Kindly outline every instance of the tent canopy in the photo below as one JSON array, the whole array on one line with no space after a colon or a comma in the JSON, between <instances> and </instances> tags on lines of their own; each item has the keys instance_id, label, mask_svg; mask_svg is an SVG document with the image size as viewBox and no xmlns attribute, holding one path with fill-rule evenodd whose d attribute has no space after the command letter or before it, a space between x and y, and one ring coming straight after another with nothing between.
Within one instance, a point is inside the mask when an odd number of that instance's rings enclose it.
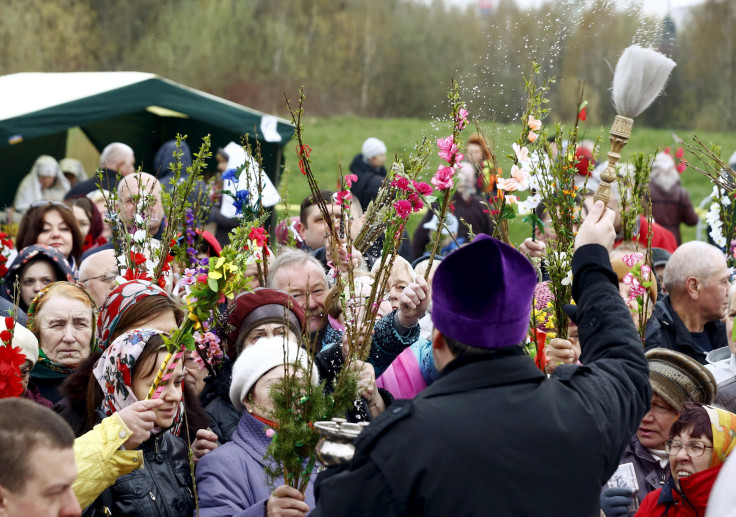
<instances>
[{"instance_id":1,"label":"tent canopy","mask_svg":"<svg viewBox=\"0 0 736 517\"><path fill-rule=\"evenodd\" d=\"M204 136L210 134L213 151L231 141L239 142L246 133L254 146L256 133L261 147L264 169L272 180L277 183L282 163L282 148L293 136L294 127L287 121L185 86L152 74L136 72L79 72L75 73L22 73L0 76L0 157L0 174L6 187L0 194L0 206L12 204L16 188L39 155L48 154L59 160L66 156L67 130L78 126L99 152L113 141L125 142L134 149L137 163L144 171L154 173L153 162L156 151L166 141L175 138L177 133L186 134L193 153L198 149Z\"/></svg>"}]
</instances>

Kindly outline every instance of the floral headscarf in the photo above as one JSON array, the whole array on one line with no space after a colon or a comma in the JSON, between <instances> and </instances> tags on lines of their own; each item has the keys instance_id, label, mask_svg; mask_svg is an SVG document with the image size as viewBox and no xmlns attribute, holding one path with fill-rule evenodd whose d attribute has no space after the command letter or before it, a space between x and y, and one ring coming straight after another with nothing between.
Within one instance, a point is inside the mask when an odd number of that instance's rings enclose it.
<instances>
[{"instance_id":1,"label":"floral headscarf","mask_svg":"<svg viewBox=\"0 0 736 517\"><path fill-rule=\"evenodd\" d=\"M39 378L56 378L68 376L75 371L77 366L71 366L63 365L48 358L42 348L42 344L40 338L40 332L37 327L37 310L39 302L55 284L69 283L82 292L89 298L92 315L91 327L95 329L97 308L93 298L84 288L71 282L54 282L38 292L28 309L28 326L39 340L39 355L38 360L33 370L32 376ZM90 353L93 353L97 348L97 340L94 332L92 332L90 343Z\"/></svg>"},{"instance_id":2,"label":"floral headscarf","mask_svg":"<svg viewBox=\"0 0 736 517\"><path fill-rule=\"evenodd\" d=\"M157 330L147 329L134 329L123 334L117 338L113 342L104 352L94 367L93 374L102 389L104 396L100 409L109 416L129 406L138 401L132 389L132 372L137 361L150 338L155 335L164 335L165 333ZM183 405L181 401L172 426L172 433L178 435L183 417ZM153 432L158 433L163 430L154 426Z\"/></svg>"},{"instance_id":3,"label":"floral headscarf","mask_svg":"<svg viewBox=\"0 0 736 517\"><path fill-rule=\"evenodd\" d=\"M19 277L23 269L31 262L37 260L42 257L50 262L53 266L58 279L56 280L73 282L75 281L72 269L64 256L57 249L44 245L36 244L23 248L10 266L0 289L0 296L12 302L15 294L15 279ZM28 309L22 299L18 301L21 309L26 310Z\"/></svg>"},{"instance_id":4,"label":"floral headscarf","mask_svg":"<svg viewBox=\"0 0 736 517\"><path fill-rule=\"evenodd\" d=\"M111 335L115 332L117 326L122 315L131 306L136 302L148 296L160 295L168 297L167 293L158 286L146 281L140 280L133 280L124 283L116 287L108 296L104 304L100 310L97 323L97 333L99 348L104 351L110 344L109 340Z\"/></svg>"},{"instance_id":5,"label":"floral headscarf","mask_svg":"<svg viewBox=\"0 0 736 517\"><path fill-rule=\"evenodd\" d=\"M724 463L728 455L736 449L736 414L712 406L702 405L709 417L711 425L713 438L713 453L710 466L715 467Z\"/></svg>"}]
</instances>

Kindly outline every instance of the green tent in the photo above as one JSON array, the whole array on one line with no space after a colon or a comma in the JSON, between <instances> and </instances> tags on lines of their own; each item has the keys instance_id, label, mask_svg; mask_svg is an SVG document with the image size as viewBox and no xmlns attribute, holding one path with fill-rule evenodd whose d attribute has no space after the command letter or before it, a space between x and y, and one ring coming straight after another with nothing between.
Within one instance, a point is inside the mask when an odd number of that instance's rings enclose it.
<instances>
[{"instance_id":1,"label":"green tent","mask_svg":"<svg viewBox=\"0 0 736 517\"><path fill-rule=\"evenodd\" d=\"M134 149L137 163L145 172L152 172L154 156L161 144L175 137L177 133L186 134L193 152L199 148L203 136L210 134L213 151L231 141L240 142L243 135L248 134L253 145L256 133L260 143L267 174L277 185L282 164L282 147L290 141L295 129L289 122L148 73L132 72L79 72L75 73L22 73L0 76L0 168L0 174L6 187L0 193L0 206L11 205L18 185L39 155L48 154L59 160L66 156L67 130L78 126L99 152L113 141L125 142Z\"/></svg>"}]
</instances>

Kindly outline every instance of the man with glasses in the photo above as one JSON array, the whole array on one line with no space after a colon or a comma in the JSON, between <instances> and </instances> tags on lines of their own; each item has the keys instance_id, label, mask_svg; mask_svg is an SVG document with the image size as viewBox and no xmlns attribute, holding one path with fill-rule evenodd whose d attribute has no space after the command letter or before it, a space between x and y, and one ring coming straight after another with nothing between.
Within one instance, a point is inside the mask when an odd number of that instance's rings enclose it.
<instances>
[{"instance_id":1,"label":"man with glasses","mask_svg":"<svg viewBox=\"0 0 736 517\"><path fill-rule=\"evenodd\" d=\"M660 348L651 350L645 354L650 368L650 383L652 387L651 407L642 420L638 430L629 442L619 463L621 465L631 464L637 477L638 492L634 494L627 488L605 488L601 495L601 506L607 517L612 517L632 515L647 494L662 487L665 483L670 469L670 456L666 445L672 425L677 419L683 405L688 402L711 404L716 396L716 382L711 372L695 360L681 353L667 349Z\"/></svg>"},{"instance_id":2,"label":"man with glasses","mask_svg":"<svg viewBox=\"0 0 736 517\"><path fill-rule=\"evenodd\" d=\"M118 274L117 262L114 249L105 249L89 256L82 261L79 270L79 274L80 282L91 295L95 302L98 308L102 306L113 287L113 283Z\"/></svg>"}]
</instances>

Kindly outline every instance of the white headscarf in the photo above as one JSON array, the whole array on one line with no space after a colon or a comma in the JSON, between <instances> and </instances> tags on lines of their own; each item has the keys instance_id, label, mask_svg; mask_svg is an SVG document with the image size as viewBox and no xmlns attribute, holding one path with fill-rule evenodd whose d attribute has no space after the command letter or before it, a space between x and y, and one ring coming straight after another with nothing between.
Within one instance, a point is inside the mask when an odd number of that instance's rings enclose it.
<instances>
[{"instance_id":1,"label":"white headscarf","mask_svg":"<svg viewBox=\"0 0 736 517\"><path fill-rule=\"evenodd\" d=\"M62 172L57 161L53 157L46 155L41 155L34 163L30 172L24 177L19 186L15 196L14 205L15 209L19 211L25 211L33 202L41 200L48 200L61 201L66 193L71 188L69 182ZM39 176L55 176L55 183L49 188L42 188L39 178Z\"/></svg>"}]
</instances>

